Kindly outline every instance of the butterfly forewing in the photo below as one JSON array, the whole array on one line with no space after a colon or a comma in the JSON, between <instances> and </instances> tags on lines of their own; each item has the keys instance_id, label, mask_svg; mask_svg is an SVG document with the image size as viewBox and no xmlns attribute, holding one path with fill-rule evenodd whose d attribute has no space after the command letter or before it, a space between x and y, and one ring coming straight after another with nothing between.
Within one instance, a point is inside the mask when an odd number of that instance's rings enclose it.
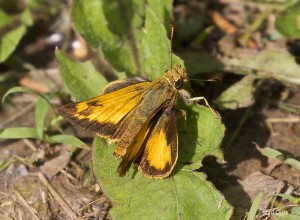
<instances>
[{"instance_id":1,"label":"butterfly forewing","mask_svg":"<svg viewBox=\"0 0 300 220\"><path fill-rule=\"evenodd\" d=\"M135 108L140 102L142 95L146 92L150 82L142 82L136 83L136 80L133 81L134 85L129 85L130 81L126 80L126 84L119 84L112 87L107 86L112 92L104 94L94 98L80 102L68 104L59 108L58 109L58 113L62 115L68 121L73 124L81 127L85 130L92 132L105 137L109 137L116 131L117 127L121 120ZM121 86L127 86L123 88Z\"/></svg>"}]
</instances>

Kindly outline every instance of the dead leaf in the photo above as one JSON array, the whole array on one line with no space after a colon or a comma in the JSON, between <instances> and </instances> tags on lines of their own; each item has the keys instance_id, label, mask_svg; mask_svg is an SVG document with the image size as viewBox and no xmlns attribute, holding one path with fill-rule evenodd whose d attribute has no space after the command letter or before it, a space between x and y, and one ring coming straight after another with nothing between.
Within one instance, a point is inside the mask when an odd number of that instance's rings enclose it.
<instances>
[{"instance_id":1,"label":"dead leaf","mask_svg":"<svg viewBox=\"0 0 300 220\"><path fill-rule=\"evenodd\" d=\"M273 195L274 194L281 192L281 191L285 186L284 182L279 180L277 180L270 176L264 174L258 171L249 175L247 178L240 182L243 187L244 190L248 195L251 199L252 203L256 196L259 192L263 192L265 194L264 195L259 206L260 209L265 209L268 207L269 201L269 197Z\"/></svg>"},{"instance_id":2,"label":"dead leaf","mask_svg":"<svg viewBox=\"0 0 300 220\"><path fill-rule=\"evenodd\" d=\"M66 151L62 151L60 155L59 156L44 163L40 168L41 172L42 172L49 178L53 177L54 176L59 172L66 167L70 160L70 154Z\"/></svg>"}]
</instances>

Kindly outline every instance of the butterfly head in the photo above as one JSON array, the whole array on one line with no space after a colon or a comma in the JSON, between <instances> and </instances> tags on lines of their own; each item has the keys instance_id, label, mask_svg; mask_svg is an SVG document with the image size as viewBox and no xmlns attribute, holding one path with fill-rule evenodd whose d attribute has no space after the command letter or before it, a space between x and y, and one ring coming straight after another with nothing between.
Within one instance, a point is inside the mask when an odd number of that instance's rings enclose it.
<instances>
[{"instance_id":1,"label":"butterfly head","mask_svg":"<svg viewBox=\"0 0 300 220\"><path fill-rule=\"evenodd\" d=\"M175 66L177 67L167 70L164 76L165 79L177 90L181 89L186 81L188 81L187 73L185 69L186 68L184 68L180 66Z\"/></svg>"}]
</instances>

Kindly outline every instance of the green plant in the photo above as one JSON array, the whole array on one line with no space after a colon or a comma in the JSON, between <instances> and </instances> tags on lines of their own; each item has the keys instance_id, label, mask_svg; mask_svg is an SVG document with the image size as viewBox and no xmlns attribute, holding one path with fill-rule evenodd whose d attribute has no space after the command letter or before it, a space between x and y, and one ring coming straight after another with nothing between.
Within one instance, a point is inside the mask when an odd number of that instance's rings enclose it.
<instances>
[{"instance_id":1,"label":"green plant","mask_svg":"<svg viewBox=\"0 0 300 220\"><path fill-rule=\"evenodd\" d=\"M0 27L1 31L0 50L0 63L6 62L14 52L21 40L27 33L29 28L32 27L38 18L34 16L36 11L43 12L44 19L52 15L56 14L58 9L59 1L53 1L50 3L45 0L29 0L25 2L20 1L0 0Z\"/></svg>"},{"instance_id":2,"label":"green plant","mask_svg":"<svg viewBox=\"0 0 300 220\"><path fill-rule=\"evenodd\" d=\"M5 61L11 54L15 49L21 39L25 34L27 30L27 28L31 26L33 23L32 17L31 16L30 11L27 7L19 16L12 16L8 14L4 11L0 9L0 28L4 28L8 26L14 21L15 21L20 18L21 25L17 26L13 29L9 29L2 37L1 35L0 50L0 63Z\"/></svg>"},{"instance_id":3,"label":"green plant","mask_svg":"<svg viewBox=\"0 0 300 220\"><path fill-rule=\"evenodd\" d=\"M45 123L46 116L49 108L55 113L54 107L50 102L50 95L44 94L39 93L35 91L25 87L15 87L8 90L3 97L2 101L4 101L8 95L13 93L20 92L25 92L33 94L39 96L35 106L35 128L25 127L14 127L2 129L0 131L0 138L12 139L31 138L40 140L45 141L51 143L62 143L84 148L86 145L80 140L73 136L61 133L56 135L48 135L46 129L48 127ZM61 120L61 116L57 116L48 124L56 124L58 120Z\"/></svg>"}]
</instances>

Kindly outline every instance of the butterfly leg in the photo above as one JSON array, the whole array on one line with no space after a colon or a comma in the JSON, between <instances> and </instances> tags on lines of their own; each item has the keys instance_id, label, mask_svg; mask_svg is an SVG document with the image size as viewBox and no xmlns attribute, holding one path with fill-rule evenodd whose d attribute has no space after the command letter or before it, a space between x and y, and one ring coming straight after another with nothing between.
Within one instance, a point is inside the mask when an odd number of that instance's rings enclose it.
<instances>
[{"instance_id":1,"label":"butterfly leg","mask_svg":"<svg viewBox=\"0 0 300 220\"><path fill-rule=\"evenodd\" d=\"M211 107L205 97L201 96L202 97L195 97L191 98L191 96L189 92L183 89L179 91L180 94L184 102L188 105L190 105L200 100L204 100L206 106L209 107L210 110L219 118L220 118L220 115L212 108Z\"/></svg>"},{"instance_id":2,"label":"butterfly leg","mask_svg":"<svg viewBox=\"0 0 300 220\"><path fill-rule=\"evenodd\" d=\"M211 107L208 102L206 98L201 96L202 97L195 97L187 99L191 102L193 102L197 101L196 102L200 100L204 100L206 106L209 107L210 110L219 118L220 118L220 115L212 108Z\"/></svg>"}]
</instances>

